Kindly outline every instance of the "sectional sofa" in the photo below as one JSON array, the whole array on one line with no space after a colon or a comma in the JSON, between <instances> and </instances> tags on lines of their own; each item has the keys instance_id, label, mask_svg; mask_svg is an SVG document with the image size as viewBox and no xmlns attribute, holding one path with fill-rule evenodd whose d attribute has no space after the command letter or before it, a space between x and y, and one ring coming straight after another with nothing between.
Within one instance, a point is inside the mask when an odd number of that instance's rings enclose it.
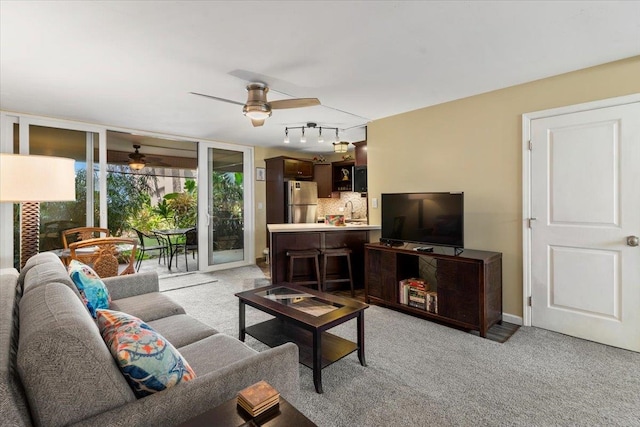
<instances>
[{"instance_id":1,"label":"sectional sofa","mask_svg":"<svg viewBox=\"0 0 640 427\"><path fill-rule=\"evenodd\" d=\"M61 261L50 253L42 253L30 259L20 273L12 269L0 270L0 424L14 426L61 426L66 425L89 426L166 426L177 425L235 396L238 391L261 380L269 381L288 401L295 402L299 391L298 349L292 342L258 353L235 338L224 334L188 315L182 307L160 291L156 273L147 273L103 279L113 301L108 309L131 314L143 320L172 344L196 373L196 378L141 398L136 397L117 365L81 297Z\"/></svg>"}]
</instances>

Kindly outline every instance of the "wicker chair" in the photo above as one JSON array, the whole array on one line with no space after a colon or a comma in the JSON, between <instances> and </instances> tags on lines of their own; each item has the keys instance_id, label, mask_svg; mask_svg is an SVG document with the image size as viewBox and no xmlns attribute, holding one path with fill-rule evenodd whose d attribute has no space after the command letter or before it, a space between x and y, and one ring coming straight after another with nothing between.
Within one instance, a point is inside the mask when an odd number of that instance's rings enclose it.
<instances>
[{"instance_id":1,"label":"wicker chair","mask_svg":"<svg viewBox=\"0 0 640 427\"><path fill-rule=\"evenodd\" d=\"M64 248L69 248L71 243L84 240L103 237L110 237L110 232L107 228L93 227L78 227L76 228L69 229L62 231L62 240Z\"/></svg>"},{"instance_id":2,"label":"wicker chair","mask_svg":"<svg viewBox=\"0 0 640 427\"><path fill-rule=\"evenodd\" d=\"M70 244L71 259L75 259L91 266L98 276L102 278L136 273L135 267L137 244L136 240L132 239L116 237L104 237L78 241ZM119 250L118 245L129 245L131 248L131 253L128 259L128 264L120 274L118 258Z\"/></svg>"}]
</instances>

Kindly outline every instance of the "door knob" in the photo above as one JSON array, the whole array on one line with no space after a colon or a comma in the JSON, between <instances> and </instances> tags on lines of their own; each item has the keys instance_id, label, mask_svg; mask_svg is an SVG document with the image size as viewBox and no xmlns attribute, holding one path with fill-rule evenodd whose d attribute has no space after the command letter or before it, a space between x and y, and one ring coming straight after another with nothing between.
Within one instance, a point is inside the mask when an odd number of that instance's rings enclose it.
<instances>
[{"instance_id":1,"label":"door knob","mask_svg":"<svg viewBox=\"0 0 640 427\"><path fill-rule=\"evenodd\" d=\"M639 245L640 241L639 237L637 236L628 236L626 240L628 246L630 246L635 247Z\"/></svg>"}]
</instances>

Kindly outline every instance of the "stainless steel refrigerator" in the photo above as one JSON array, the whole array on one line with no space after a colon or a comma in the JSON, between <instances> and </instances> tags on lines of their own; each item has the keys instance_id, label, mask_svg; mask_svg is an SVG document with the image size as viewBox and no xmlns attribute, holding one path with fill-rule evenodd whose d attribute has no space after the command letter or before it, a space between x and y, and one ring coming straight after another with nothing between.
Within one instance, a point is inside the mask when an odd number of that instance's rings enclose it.
<instances>
[{"instance_id":1,"label":"stainless steel refrigerator","mask_svg":"<svg viewBox=\"0 0 640 427\"><path fill-rule=\"evenodd\" d=\"M285 184L285 189L287 209L287 223L317 223L317 206L318 202L317 193L317 183L309 181L287 181Z\"/></svg>"}]
</instances>

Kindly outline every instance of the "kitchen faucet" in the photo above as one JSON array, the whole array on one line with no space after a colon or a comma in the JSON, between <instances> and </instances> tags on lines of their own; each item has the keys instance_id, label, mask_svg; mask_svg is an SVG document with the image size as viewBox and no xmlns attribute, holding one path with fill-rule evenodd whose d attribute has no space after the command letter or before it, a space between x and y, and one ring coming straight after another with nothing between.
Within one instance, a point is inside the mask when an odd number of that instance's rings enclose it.
<instances>
[{"instance_id":1,"label":"kitchen faucet","mask_svg":"<svg viewBox=\"0 0 640 427\"><path fill-rule=\"evenodd\" d=\"M345 203L345 208L347 208L348 204L351 203L350 219L354 219L354 206L352 201L350 200Z\"/></svg>"}]
</instances>

